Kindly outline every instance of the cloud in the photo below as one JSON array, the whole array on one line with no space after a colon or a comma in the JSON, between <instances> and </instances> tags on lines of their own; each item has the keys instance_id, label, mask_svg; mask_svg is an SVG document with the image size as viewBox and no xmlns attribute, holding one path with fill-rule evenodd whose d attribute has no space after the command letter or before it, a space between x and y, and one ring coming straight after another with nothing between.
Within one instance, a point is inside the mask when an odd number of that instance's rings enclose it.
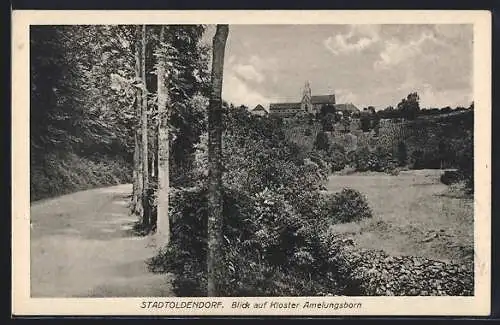
<instances>
[{"instance_id":1,"label":"cloud","mask_svg":"<svg viewBox=\"0 0 500 325\"><path fill-rule=\"evenodd\" d=\"M467 105L472 93L473 53L473 25L396 24L382 25L283 25L268 27L260 25L237 25L233 30L227 46L227 59L224 69L224 97L236 104L254 105L282 101L299 101L304 80L309 80L314 94L336 93L338 103L351 102L358 107L373 106L383 108L389 105L394 106L411 91L417 91L421 97L422 106L443 106ZM248 38L252 46L249 50L243 44Z\"/></svg>"},{"instance_id":2,"label":"cloud","mask_svg":"<svg viewBox=\"0 0 500 325\"><path fill-rule=\"evenodd\" d=\"M253 81L258 83L262 83L263 82L265 78L263 74L258 71L257 70L254 66L249 64L247 65L242 64L238 64L234 67L234 71L237 76L245 80L248 80Z\"/></svg>"},{"instance_id":3,"label":"cloud","mask_svg":"<svg viewBox=\"0 0 500 325\"><path fill-rule=\"evenodd\" d=\"M351 91L352 90L344 89L336 89L335 94L337 103L354 103L358 100L358 96Z\"/></svg>"},{"instance_id":4,"label":"cloud","mask_svg":"<svg viewBox=\"0 0 500 325\"><path fill-rule=\"evenodd\" d=\"M441 44L434 36L431 32L425 32L421 33L419 38L405 42L398 41L394 38L384 42L385 47L381 52L378 60L374 62L374 68L377 70L386 69L404 62L419 55L430 55L427 53L423 53L423 47L430 43Z\"/></svg>"},{"instance_id":5,"label":"cloud","mask_svg":"<svg viewBox=\"0 0 500 325\"><path fill-rule=\"evenodd\" d=\"M420 98L420 106L427 108L439 108L448 106L452 107L463 106L468 106L472 100L473 97L469 87L452 89L441 89L431 84L409 75L407 80L399 86L394 89L395 93L400 94L399 98L394 98L394 105L398 103L403 98L412 92L417 92Z\"/></svg>"},{"instance_id":6,"label":"cloud","mask_svg":"<svg viewBox=\"0 0 500 325\"><path fill-rule=\"evenodd\" d=\"M267 96L270 92L269 85L277 80L276 76L273 70L276 66L276 59L271 57L262 58L258 55L254 55L245 57L231 55L228 60L227 65L225 68L223 84L223 99L236 105L245 105L253 109L258 103L266 107L272 100L273 96Z\"/></svg>"},{"instance_id":7,"label":"cloud","mask_svg":"<svg viewBox=\"0 0 500 325\"><path fill-rule=\"evenodd\" d=\"M260 92L252 87L234 73L230 73L224 78L223 83L222 95L223 99L238 106L241 105L246 105L251 109L258 104L262 104L265 108L270 103L270 99L265 96Z\"/></svg>"},{"instance_id":8,"label":"cloud","mask_svg":"<svg viewBox=\"0 0 500 325\"><path fill-rule=\"evenodd\" d=\"M347 33L341 34L343 33L338 34L333 37L331 36L323 41L323 45L331 52L335 55L346 54L354 52L360 52L378 42L380 39L378 31L379 27L376 25L352 25Z\"/></svg>"},{"instance_id":9,"label":"cloud","mask_svg":"<svg viewBox=\"0 0 500 325\"><path fill-rule=\"evenodd\" d=\"M472 102L473 98L472 94L468 91L464 89L450 89L438 91L428 84L424 84L419 92L420 102L421 107L435 107L439 108L448 106L452 107L463 106L467 106Z\"/></svg>"}]
</instances>

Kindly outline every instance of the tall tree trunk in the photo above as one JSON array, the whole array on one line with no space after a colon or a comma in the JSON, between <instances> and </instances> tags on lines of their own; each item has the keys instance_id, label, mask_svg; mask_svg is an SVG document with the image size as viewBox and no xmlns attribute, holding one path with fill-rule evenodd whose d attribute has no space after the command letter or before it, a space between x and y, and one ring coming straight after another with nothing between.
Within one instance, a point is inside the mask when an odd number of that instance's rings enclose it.
<instances>
[{"instance_id":1,"label":"tall tree trunk","mask_svg":"<svg viewBox=\"0 0 500 325\"><path fill-rule=\"evenodd\" d=\"M157 78L158 116L158 137L157 148L158 176L158 199L156 227L156 245L161 248L169 244L170 237L169 211L169 110L167 106L169 101L169 96L167 87L166 72L166 55L160 50L165 38L165 27L162 25L160 35L160 43L158 51Z\"/></svg>"},{"instance_id":2,"label":"tall tree trunk","mask_svg":"<svg viewBox=\"0 0 500 325\"><path fill-rule=\"evenodd\" d=\"M142 59L141 66L141 77L143 82L142 99L141 121L142 133L142 164L143 168L142 172L143 186L142 200L143 210L143 225L145 229L149 229L150 225L149 190L149 186L148 141L148 116L147 93L146 70L146 25L142 25L141 46Z\"/></svg>"},{"instance_id":3,"label":"tall tree trunk","mask_svg":"<svg viewBox=\"0 0 500 325\"><path fill-rule=\"evenodd\" d=\"M134 213L142 217L143 211L142 199L143 187L142 171L141 144L140 140L141 136L141 130L140 125L142 106L142 93L140 88L137 88L136 93L135 106L136 104L135 113L137 123L134 125L135 129L134 136L134 173L133 196L132 208ZM137 26L136 34L135 53L135 72L136 78L139 82L141 79L141 37L141 27Z\"/></svg>"},{"instance_id":4,"label":"tall tree trunk","mask_svg":"<svg viewBox=\"0 0 500 325\"><path fill-rule=\"evenodd\" d=\"M211 75L212 85L209 104L208 121L208 167L209 171L208 180L208 248L207 267L208 277L207 290L208 296L218 296L219 290L219 285L223 269L221 245L222 235L222 159L222 105L221 95L222 89L225 46L229 30L228 25L218 25L213 40L213 48L212 71Z\"/></svg>"}]
</instances>

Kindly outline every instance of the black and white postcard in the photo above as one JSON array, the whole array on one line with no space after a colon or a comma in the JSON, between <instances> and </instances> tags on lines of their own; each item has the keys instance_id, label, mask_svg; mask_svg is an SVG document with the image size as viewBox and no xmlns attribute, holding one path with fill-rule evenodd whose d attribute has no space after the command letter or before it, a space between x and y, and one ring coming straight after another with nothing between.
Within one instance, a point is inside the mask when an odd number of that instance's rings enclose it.
<instances>
[{"instance_id":1,"label":"black and white postcard","mask_svg":"<svg viewBox=\"0 0 500 325\"><path fill-rule=\"evenodd\" d=\"M488 315L490 311L490 285L491 17L488 11L24 11L13 11L12 66L13 95L12 313L18 315L321 315L325 316L388 315Z\"/></svg>"}]
</instances>

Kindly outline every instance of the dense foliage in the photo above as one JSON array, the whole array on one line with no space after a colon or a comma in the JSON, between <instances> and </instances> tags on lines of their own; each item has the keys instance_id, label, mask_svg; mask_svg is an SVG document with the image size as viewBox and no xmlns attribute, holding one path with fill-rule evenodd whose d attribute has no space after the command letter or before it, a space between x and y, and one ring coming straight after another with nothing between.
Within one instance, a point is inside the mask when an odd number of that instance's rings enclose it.
<instances>
[{"instance_id":1,"label":"dense foliage","mask_svg":"<svg viewBox=\"0 0 500 325\"><path fill-rule=\"evenodd\" d=\"M75 25L71 26L32 26L30 30L30 50L31 92L30 115L31 199L35 200L94 186L130 182L132 164L134 145L134 131L138 123L135 111L135 90L139 85L135 77L134 45L136 41L135 26L109 25ZM194 148L202 133L206 131L206 95L209 89L208 48L200 42L205 27L198 25L171 25L167 29L168 40L161 48L167 55L170 66L168 82L171 130L170 135L170 156L172 175L188 175L194 164ZM154 164L156 116L155 103L156 99L155 52L158 42L158 26L148 26L146 42L146 79L148 94L150 161ZM53 173L58 167L48 171L47 166L75 166L66 173L75 173L71 177L78 178L82 169L94 170L96 163L104 170L120 166L120 170L111 170L112 174L121 177L88 179L87 184L69 182L58 184L63 175ZM184 183L191 179L184 177L173 177L173 184Z\"/></svg>"},{"instance_id":2,"label":"dense foliage","mask_svg":"<svg viewBox=\"0 0 500 325\"><path fill-rule=\"evenodd\" d=\"M391 153L384 149L379 147L372 151L366 145L357 149L354 153L352 158L353 160L353 164L357 171L375 171L377 172L388 171L394 168L395 166Z\"/></svg>"},{"instance_id":3,"label":"dense foliage","mask_svg":"<svg viewBox=\"0 0 500 325\"><path fill-rule=\"evenodd\" d=\"M304 295L316 295L325 290L335 293L339 290L326 257L332 253L332 238L328 239L327 228L332 223L358 220L372 216L366 200L359 192L346 190L338 194L328 196L321 193L321 182L326 176L322 170L322 159L316 155L302 156L296 147L286 142L279 120L265 119L250 115L245 109L228 108L225 119L226 131L224 142L224 252L227 268L222 293L229 296ZM204 295L206 274L206 189L202 186L179 191L172 196L171 214L172 220L172 242L162 253L149 262L152 270L173 272L176 276L174 286L177 294L184 296Z\"/></svg>"},{"instance_id":4,"label":"dense foliage","mask_svg":"<svg viewBox=\"0 0 500 325\"><path fill-rule=\"evenodd\" d=\"M397 158L399 166L405 166L407 163L408 158L407 147L405 143L405 142L402 141L398 143L397 154Z\"/></svg>"},{"instance_id":5,"label":"dense foliage","mask_svg":"<svg viewBox=\"0 0 500 325\"><path fill-rule=\"evenodd\" d=\"M326 215L330 217L330 220L334 223L341 223L357 221L372 217L372 212L367 203L367 199L363 194L356 190L348 188L344 188L341 192L329 195L325 201L325 205Z\"/></svg>"},{"instance_id":6,"label":"dense foliage","mask_svg":"<svg viewBox=\"0 0 500 325\"><path fill-rule=\"evenodd\" d=\"M129 46L130 30L122 26L31 26L30 31L30 69L31 73L30 134L31 199L34 200L93 186L113 184L129 181L130 177L125 171L130 169L132 149L133 116L130 110L132 104L131 98L124 93L118 93L110 87L112 74L119 72L127 76L131 71L132 57L125 55ZM95 173L84 172L89 178L79 173L85 170L95 170L97 165L102 170L110 170L116 177L101 177ZM61 182L65 174L74 179L79 179L78 182ZM119 166L120 170L113 170Z\"/></svg>"}]
</instances>

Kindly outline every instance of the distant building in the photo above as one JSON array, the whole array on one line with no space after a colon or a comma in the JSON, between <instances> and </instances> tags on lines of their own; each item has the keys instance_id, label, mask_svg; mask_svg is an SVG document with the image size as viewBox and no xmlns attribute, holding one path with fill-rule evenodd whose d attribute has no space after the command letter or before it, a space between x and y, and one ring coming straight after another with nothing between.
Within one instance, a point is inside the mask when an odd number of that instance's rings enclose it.
<instances>
[{"instance_id":1,"label":"distant building","mask_svg":"<svg viewBox=\"0 0 500 325\"><path fill-rule=\"evenodd\" d=\"M267 116L268 114L267 110L261 105L259 103L255 108L250 111L253 114L261 116Z\"/></svg>"},{"instance_id":2,"label":"distant building","mask_svg":"<svg viewBox=\"0 0 500 325\"><path fill-rule=\"evenodd\" d=\"M350 103L347 103L343 104L335 104L334 106L336 111L353 113L357 112L361 112L360 111L354 104Z\"/></svg>"},{"instance_id":3,"label":"distant building","mask_svg":"<svg viewBox=\"0 0 500 325\"><path fill-rule=\"evenodd\" d=\"M282 117L291 117L297 115L298 113L315 114L321 112L321 108L324 106L330 105L335 107L336 111L347 112L351 113L360 111L359 109L351 103L347 104L336 104L335 94L325 95L311 95L311 89L308 81L307 83L306 81L302 94L301 102L270 103L270 107L269 114Z\"/></svg>"}]
</instances>

